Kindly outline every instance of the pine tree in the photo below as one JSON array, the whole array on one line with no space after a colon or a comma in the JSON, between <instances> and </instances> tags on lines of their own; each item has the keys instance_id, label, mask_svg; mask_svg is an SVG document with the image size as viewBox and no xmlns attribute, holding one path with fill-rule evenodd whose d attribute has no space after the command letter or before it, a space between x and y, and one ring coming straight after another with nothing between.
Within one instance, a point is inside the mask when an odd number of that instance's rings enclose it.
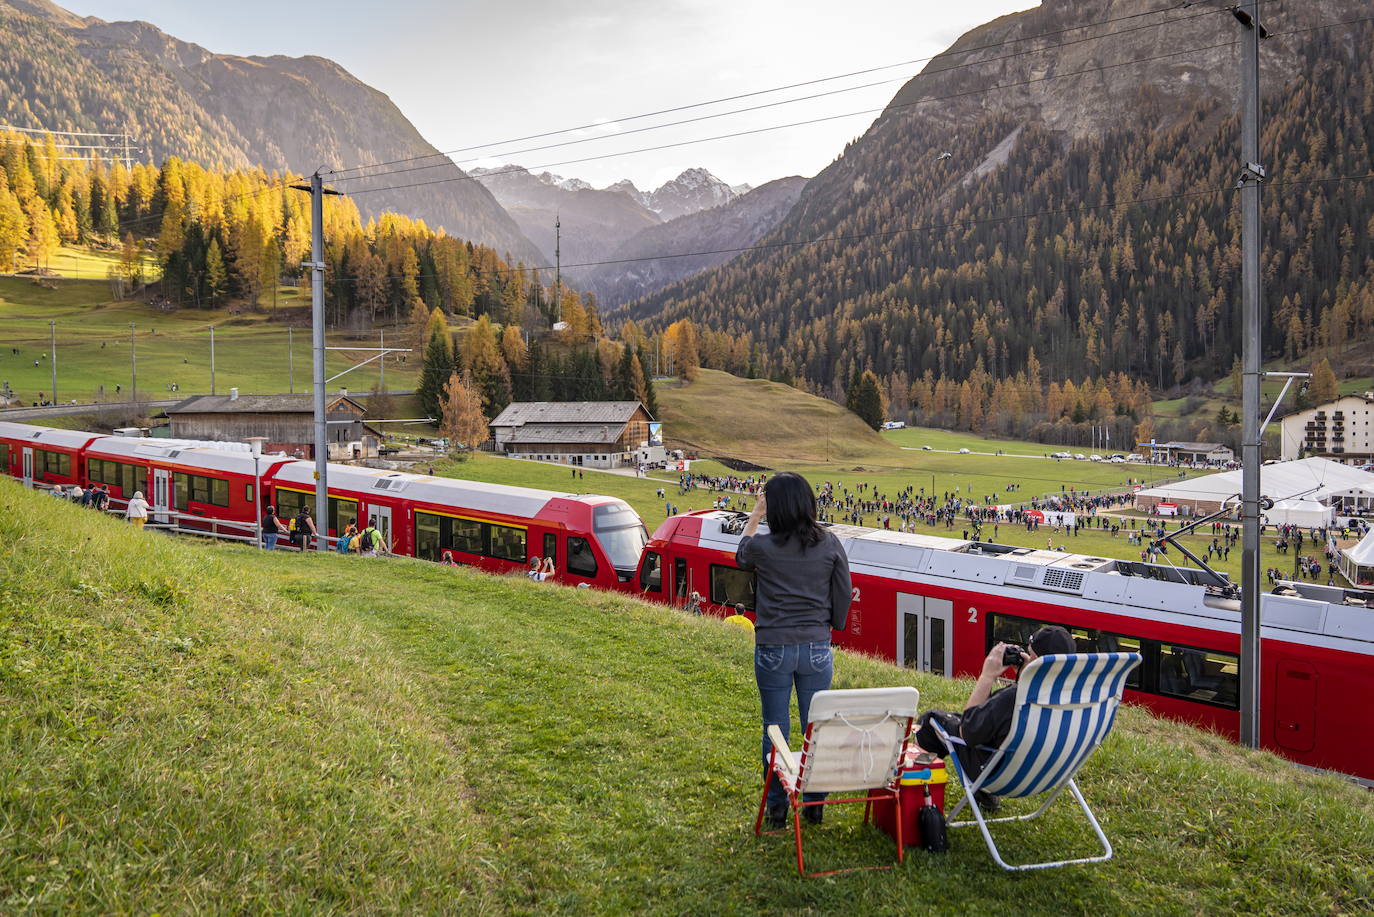
<instances>
[{"instance_id":1,"label":"pine tree","mask_svg":"<svg viewBox=\"0 0 1374 917\"><path fill-rule=\"evenodd\" d=\"M1335 400L1339 395L1339 384L1328 358L1323 357L1314 368L1309 394L1311 401L1316 404L1322 404Z\"/></svg>"},{"instance_id":2,"label":"pine tree","mask_svg":"<svg viewBox=\"0 0 1374 917\"><path fill-rule=\"evenodd\" d=\"M425 351L420 380L416 390L422 409L428 417L440 417L445 384L454 371L454 363L447 323L441 317L439 322L434 324Z\"/></svg>"},{"instance_id":3,"label":"pine tree","mask_svg":"<svg viewBox=\"0 0 1374 917\"><path fill-rule=\"evenodd\" d=\"M219 245L217 239L211 239L205 258L205 275L206 291L210 302L213 306L217 301L220 294L225 291L227 280L227 274Z\"/></svg>"},{"instance_id":4,"label":"pine tree","mask_svg":"<svg viewBox=\"0 0 1374 917\"><path fill-rule=\"evenodd\" d=\"M56 250L59 243L57 230L51 211L41 198L33 198L26 207L29 224L26 255L37 268L47 261Z\"/></svg>"},{"instance_id":5,"label":"pine tree","mask_svg":"<svg viewBox=\"0 0 1374 917\"><path fill-rule=\"evenodd\" d=\"M644 382L643 396L640 400L652 417L658 418L659 411L653 378L647 367L645 355L642 350L637 353L638 375Z\"/></svg>"},{"instance_id":6,"label":"pine tree","mask_svg":"<svg viewBox=\"0 0 1374 917\"><path fill-rule=\"evenodd\" d=\"M864 371L861 376L859 384L856 386L857 394L854 411L868 426L875 430L881 429L885 416L882 393L876 375L869 371Z\"/></svg>"}]
</instances>

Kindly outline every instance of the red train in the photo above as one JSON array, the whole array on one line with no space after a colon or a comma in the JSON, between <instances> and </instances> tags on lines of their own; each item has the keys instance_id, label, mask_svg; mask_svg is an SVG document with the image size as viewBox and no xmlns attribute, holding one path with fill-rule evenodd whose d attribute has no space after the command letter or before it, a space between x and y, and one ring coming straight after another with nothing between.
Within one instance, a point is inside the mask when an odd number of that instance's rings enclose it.
<instances>
[{"instance_id":1,"label":"red train","mask_svg":"<svg viewBox=\"0 0 1374 917\"><path fill-rule=\"evenodd\" d=\"M446 559L498 573L525 567L531 557L553 557L558 582L629 591L647 534L637 514L619 498L474 483L447 478L330 464L328 507L313 514L316 525L333 537L353 522L372 519L394 553L437 561ZM64 485L93 482L109 484L114 507L122 507L136 490L145 493L153 522L175 520L184 528L252 539L260 505L274 504L282 518L292 518L302 505L314 507L314 464L277 455L255 456L239 444L118 437L0 422L0 447L6 450L8 474L29 484Z\"/></svg>"},{"instance_id":2,"label":"red train","mask_svg":"<svg viewBox=\"0 0 1374 917\"><path fill-rule=\"evenodd\" d=\"M1132 649L1145 657L1128 684L1127 698L1163 714L1207 726L1234 737L1238 731L1239 602L1233 594L1203 584L1187 569L847 526L832 526L848 551L855 588L848 629L835 642L917 669L948 675L975 674L989 646L1001 639L1023 644L1042 622L1065 625L1085 651ZM357 519L373 518L395 553L462 563L497 573L524 567L532 556L554 557L557 581L628 592L681 607L698 591L715 611L753 607L753 576L733 566L743 515L709 510L666 519L650 540L634 510L616 498L541 491L331 464L329 506L314 519L332 535ZM1291 583L1263 600L1263 746L1304 765L1346 773L1374 783L1374 677L1374 592ZM137 489L148 497L155 518L178 518L185 527L251 536L259 503L274 502L284 518L314 501L313 464L276 456L256 456L233 446L115 437L0 422L0 439L10 476L44 484L107 482L118 507Z\"/></svg>"}]
</instances>

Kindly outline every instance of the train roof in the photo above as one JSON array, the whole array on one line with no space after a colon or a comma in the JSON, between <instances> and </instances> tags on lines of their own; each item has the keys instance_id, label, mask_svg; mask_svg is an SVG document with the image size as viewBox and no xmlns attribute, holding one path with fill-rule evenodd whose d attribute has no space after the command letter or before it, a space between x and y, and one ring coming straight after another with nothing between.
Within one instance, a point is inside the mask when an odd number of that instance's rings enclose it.
<instances>
[{"instance_id":1,"label":"train roof","mask_svg":"<svg viewBox=\"0 0 1374 917\"><path fill-rule=\"evenodd\" d=\"M468 481L458 479L354 466L330 464L328 468L328 482L331 488L339 488L365 494L395 496L403 499L439 505L454 503L473 510L519 516L534 517L552 500L560 498L582 502L610 500L614 498ZM292 461L277 471L275 477L277 482L314 485L314 463L305 461Z\"/></svg>"},{"instance_id":2,"label":"train roof","mask_svg":"<svg viewBox=\"0 0 1374 917\"><path fill-rule=\"evenodd\" d=\"M150 459L173 459L188 450L196 450L197 455L211 451L251 457L251 451L247 444L237 443L140 437L103 436L88 447L88 452L104 457ZM264 459L274 458L283 459L284 455L263 455Z\"/></svg>"},{"instance_id":3,"label":"train roof","mask_svg":"<svg viewBox=\"0 0 1374 917\"><path fill-rule=\"evenodd\" d=\"M1140 609L1151 617L1204 618L1213 623L1192 625L1239 632L1240 604L1232 595L1207 588L1197 571L1179 567L978 542L846 525L827 526L843 543L852 570L893 579L914 581L936 576L989 587L1018 587ZM1271 638L1312 641L1314 635L1363 642L1362 652L1374 654L1374 592L1286 583L1281 594L1267 593L1262 596L1263 627ZM700 511L688 515L700 523L699 545L734 554L745 523L745 514L728 511ZM1281 631L1300 632L1303 637L1281 635Z\"/></svg>"},{"instance_id":4,"label":"train roof","mask_svg":"<svg viewBox=\"0 0 1374 917\"><path fill-rule=\"evenodd\" d=\"M88 432L0 421L0 438L24 441L37 446L53 446L78 449L85 447L94 440L104 437L102 435Z\"/></svg>"}]
</instances>

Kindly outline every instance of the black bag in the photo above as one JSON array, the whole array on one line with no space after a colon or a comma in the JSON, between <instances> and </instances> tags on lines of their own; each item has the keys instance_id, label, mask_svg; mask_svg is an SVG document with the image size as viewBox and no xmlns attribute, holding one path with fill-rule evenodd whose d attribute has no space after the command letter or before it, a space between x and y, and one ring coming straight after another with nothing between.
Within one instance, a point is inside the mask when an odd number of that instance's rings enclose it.
<instances>
[{"instance_id":1,"label":"black bag","mask_svg":"<svg viewBox=\"0 0 1374 917\"><path fill-rule=\"evenodd\" d=\"M932 852L946 852L949 848L946 827L946 822L943 812L933 804L929 784L924 789L924 804L918 811L918 823L922 849Z\"/></svg>"},{"instance_id":2,"label":"black bag","mask_svg":"<svg viewBox=\"0 0 1374 917\"><path fill-rule=\"evenodd\" d=\"M360 551L368 551L373 549L374 541L371 528L363 530L360 541Z\"/></svg>"}]
</instances>

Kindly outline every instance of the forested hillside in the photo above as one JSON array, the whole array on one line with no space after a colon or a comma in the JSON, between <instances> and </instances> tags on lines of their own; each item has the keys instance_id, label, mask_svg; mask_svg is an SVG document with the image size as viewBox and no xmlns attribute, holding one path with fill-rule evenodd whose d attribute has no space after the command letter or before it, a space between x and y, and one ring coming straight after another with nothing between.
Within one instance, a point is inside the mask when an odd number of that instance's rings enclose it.
<instances>
[{"instance_id":1,"label":"forested hillside","mask_svg":"<svg viewBox=\"0 0 1374 917\"><path fill-rule=\"evenodd\" d=\"M1135 419L1141 382L1161 391L1189 379L1225 377L1239 351L1238 127L1234 99L1217 96L1219 65L1235 74L1234 47L1183 55L1124 74L1098 73L1049 106L1050 80L1035 99L977 89L1076 69L1054 45L1085 33L1069 32L1038 42L1048 49L993 66L913 81L866 135L809 184L790 216L764 243L834 238L835 242L766 248L644 299L624 312L654 328L688 315L734 342L724 366L792 378L839 399L860 371L871 368L884 382L895 411L912 406L925 421L1020 433L1037 425ZM1297 356L1374 332L1374 188L1370 150L1374 143L1374 25L1366 21L1327 29L1367 3L1265 3L1269 40L1263 148L1270 176L1264 206L1267 354ZM1228 13L1204 9L1163 37L1133 22L1150 43L1120 37L1074 54L1099 66L1234 41L1236 25ZM1049 0L1039 9L1000 20L958 46L1102 18L1085 4ZM1134 389L1136 398L1062 399L1063 383L1097 391ZM1120 97L1130 84L1131 105L1112 114L1098 97ZM1111 5L1113 16L1152 8L1138 1ZM930 64L938 72L967 62L956 55ZM1076 136L1059 129L1071 114L1084 125ZM958 101L937 101L950 89L965 93ZM702 347L704 365L717 365L710 348ZM1027 50L1002 46L982 57Z\"/></svg>"},{"instance_id":2,"label":"forested hillside","mask_svg":"<svg viewBox=\"0 0 1374 917\"><path fill-rule=\"evenodd\" d=\"M438 154L385 95L359 81L337 64L321 57L242 57L218 54L175 38L144 22L112 22L78 17L45 0L0 0L0 125L55 131L130 132L140 160L156 164L173 155L210 167L239 168L252 167L309 174L319 167L349 168L367 163ZM434 166L405 176L411 180L458 179L420 188L369 191L357 198L365 216L398 211L532 263L540 255L488 192L446 159L438 157L418 163ZM394 179L358 180L355 172L343 188L352 193L396 183Z\"/></svg>"}]
</instances>

